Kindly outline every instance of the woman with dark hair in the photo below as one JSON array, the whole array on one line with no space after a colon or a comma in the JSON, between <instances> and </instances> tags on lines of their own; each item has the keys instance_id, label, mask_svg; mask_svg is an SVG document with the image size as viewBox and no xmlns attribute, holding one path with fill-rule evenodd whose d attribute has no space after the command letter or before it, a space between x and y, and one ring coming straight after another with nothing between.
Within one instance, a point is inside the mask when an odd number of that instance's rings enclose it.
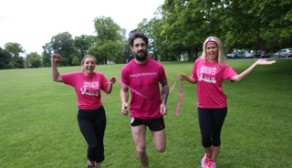
<instances>
[{"instance_id":1,"label":"woman with dark hair","mask_svg":"<svg viewBox=\"0 0 292 168\"><path fill-rule=\"evenodd\" d=\"M53 54L51 57L52 70L52 74L53 80L57 82L61 82L71 86L74 88L77 96L78 110L78 114L77 116L79 127L88 145L88 150L87 154L88 162L88 168L101 168L101 163L104 159L104 144L103 142L106 125L106 115L101 100L101 90L108 94L110 94L112 90L112 87L115 82L115 78L112 77L109 82L101 72L94 72L96 65L96 57L89 55L84 56L81 63L83 70L82 72L74 72L60 75L57 66L62 56L58 54Z\"/></svg>"}]
</instances>

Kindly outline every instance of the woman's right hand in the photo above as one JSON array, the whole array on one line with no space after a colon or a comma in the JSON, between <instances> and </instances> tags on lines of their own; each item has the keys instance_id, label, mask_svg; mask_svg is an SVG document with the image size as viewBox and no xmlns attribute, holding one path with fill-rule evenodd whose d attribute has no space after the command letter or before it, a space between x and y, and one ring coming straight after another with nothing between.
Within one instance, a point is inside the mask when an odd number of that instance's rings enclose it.
<instances>
[{"instance_id":1,"label":"woman's right hand","mask_svg":"<svg viewBox=\"0 0 292 168\"><path fill-rule=\"evenodd\" d=\"M51 62L54 63L59 63L62 57L60 54L52 54L51 57Z\"/></svg>"},{"instance_id":2,"label":"woman's right hand","mask_svg":"<svg viewBox=\"0 0 292 168\"><path fill-rule=\"evenodd\" d=\"M186 75L183 73L179 73L178 75L177 73L177 78L181 80L186 80Z\"/></svg>"}]
</instances>

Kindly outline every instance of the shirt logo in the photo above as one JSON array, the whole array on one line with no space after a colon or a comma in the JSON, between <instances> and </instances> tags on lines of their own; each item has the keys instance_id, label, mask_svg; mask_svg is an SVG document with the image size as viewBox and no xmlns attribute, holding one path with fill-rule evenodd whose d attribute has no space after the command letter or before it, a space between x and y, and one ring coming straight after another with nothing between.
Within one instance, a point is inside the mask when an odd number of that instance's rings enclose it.
<instances>
[{"instance_id":1,"label":"shirt logo","mask_svg":"<svg viewBox=\"0 0 292 168\"><path fill-rule=\"evenodd\" d=\"M86 81L83 83L83 87L80 88L81 94L82 95L97 96L99 96L99 83L97 82L89 82Z\"/></svg>"},{"instance_id":2,"label":"shirt logo","mask_svg":"<svg viewBox=\"0 0 292 168\"><path fill-rule=\"evenodd\" d=\"M214 84L216 83L216 79L215 77L217 69L216 67L212 67L202 66L199 71L198 78L199 81L203 81L208 83L212 83Z\"/></svg>"}]
</instances>

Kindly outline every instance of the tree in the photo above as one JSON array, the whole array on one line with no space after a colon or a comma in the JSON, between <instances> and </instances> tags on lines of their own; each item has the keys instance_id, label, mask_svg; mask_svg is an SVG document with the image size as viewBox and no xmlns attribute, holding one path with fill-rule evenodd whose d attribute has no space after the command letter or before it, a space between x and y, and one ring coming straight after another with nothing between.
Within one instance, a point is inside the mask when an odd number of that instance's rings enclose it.
<instances>
[{"instance_id":1,"label":"tree","mask_svg":"<svg viewBox=\"0 0 292 168\"><path fill-rule=\"evenodd\" d=\"M105 17L101 17L95 18L94 23L95 29L97 34L95 44L89 48L88 53L95 56L97 58L97 62L103 64L107 64L109 60L110 61L116 61L121 62L123 53L123 49L124 45L123 36L124 30L109 17Z\"/></svg>"},{"instance_id":2,"label":"tree","mask_svg":"<svg viewBox=\"0 0 292 168\"><path fill-rule=\"evenodd\" d=\"M37 68L42 66L41 59L42 59L40 55L36 52L33 52L29 53L26 57L26 67L31 68Z\"/></svg>"},{"instance_id":3,"label":"tree","mask_svg":"<svg viewBox=\"0 0 292 168\"><path fill-rule=\"evenodd\" d=\"M51 66L51 60L52 48L50 43L46 43L46 44L42 46L43 50L42 55L42 66L47 67Z\"/></svg>"},{"instance_id":4,"label":"tree","mask_svg":"<svg viewBox=\"0 0 292 168\"><path fill-rule=\"evenodd\" d=\"M76 36L74 39L74 45L75 47L78 51L80 53L78 58L81 60L83 57L83 56L87 54L87 50L93 45L94 45L95 39L95 37L91 35L83 35L79 36Z\"/></svg>"},{"instance_id":5,"label":"tree","mask_svg":"<svg viewBox=\"0 0 292 168\"><path fill-rule=\"evenodd\" d=\"M58 34L57 35L52 37L50 44L48 46L51 51L49 52L53 53L57 53L62 55L62 59L61 60L60 65L67 66L71 66L72 64L73 57L76 55L78 55L77 52L76 48L74 46L74 41L71 34L69 32L66 32Z\"/></svg>"},{"instance_id":6,"label":"tree","mask_svg":"<svg viewBox=\"0 0 292 168\"><path fill-rule=\"evenodd\" d=\"M12 56L12 68L24 68L24 61L23 57L20 57L20 53L24 53L25 52L21 45L19 43L15 43L9 42L4 45L6 51L8 51Z\"/></svg>"},{"instance_id":7,"label":"tree","mask_svg":"<svg viewBox=\"0 0 292 168\"><path fill-rule=\"evenodd\" d=\"M291 37L292 35L292 8L291 10L292 1L278 0L268 1L270 0L261 0L263 1L252 0L248 1L244 0L219 0L215 1L209 0L204 1L192 0L166 0L162 6L162 24L159 29L164 40L163 40L162 44L165 50L166 55L170 53L170 57L186 52L191 56L201 51L202 43L206 37L213 35L218 36L224 43L225 49L230 50L233 48L258 49L269 49L288 47L292 45Z\"/></svg>"},{"instance_id":8,"label":"tree","mask_svg":"<svg viewBox=\"0 0 292 168\"><path fill-rule=\"evenodd\" d=\"M193 60L193 55L197 55L197 54L201 49L202 41L208 36L217 31L216 26L209 27L212 18L208 16L211 15L207 12L211 9L208 1L182 0L183 1L171 0L166 0L162 7L163 22L162 29L162 36L165 36L163 43L166 48L165 54L169 57L173 57L179 60L181 55L187 53L189 57L189 60Z\"/></svg>"},{"instance_id":9,"label":"tree","mask_svg":"<svg viewBox=\"0 0 292 168\"><path fill-rule=\"evenodd\" d=\"M0 69L8 69L12 68L12 56L8 51L4 49L4 51L0 46Z\"/></svg>"}]
</instances>

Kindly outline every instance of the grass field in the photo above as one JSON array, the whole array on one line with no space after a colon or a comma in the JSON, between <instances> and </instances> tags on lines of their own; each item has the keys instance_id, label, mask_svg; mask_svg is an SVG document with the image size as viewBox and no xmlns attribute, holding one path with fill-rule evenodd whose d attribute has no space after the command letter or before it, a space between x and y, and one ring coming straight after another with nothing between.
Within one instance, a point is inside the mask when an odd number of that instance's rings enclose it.
<instances>
[{"instance_id":1,"label":"grass field","mask_svg":"<svg viewBox=\"0 0 292 168\"><path fill-rule=\"evenodd\" d=\"M86 168L86 144L79 130L76 119L77 110L75 93L71 87L51 81L50 68L38 68L40 69L0 70L0 93L1 97L0 106L0 168L12 167L25 168ZM217 160L217 168L265 168L292 167L292 64L292 60L279 60L276 64L259 67L246 79L239 83L224 82L224 88L228 98L229 109L222 132L222 148ZM175 78L178 72L190 73L194 64L189 62L163 62L165 67L170 87L177 80L176 85L168 100L168 114L165 118L167 130L167 150L162 154L155 152L151 140L151 135L148 130L147 148L150 162L152 168L199 168L203 151L201 146L196 109L196 86L184 82L184 94L180 115L176 116L175 111L179 90L179 81ZM102 100L107 114L107 125L105 139L105 160L103 164L103 168L139 168L140 166L136 156L134 144L130 132L129 117L121 116L119 92L120 86L116 84L111 95ZM119 77L121 65L102 65L96 67L96 71L102 71L107 77L114 76ZM255 60L249 59L247 60L228 60L237 72L241 72ZM64 67L58 69L62 73L82 70L78 67Z\"/></svg>"}]
</instances>

